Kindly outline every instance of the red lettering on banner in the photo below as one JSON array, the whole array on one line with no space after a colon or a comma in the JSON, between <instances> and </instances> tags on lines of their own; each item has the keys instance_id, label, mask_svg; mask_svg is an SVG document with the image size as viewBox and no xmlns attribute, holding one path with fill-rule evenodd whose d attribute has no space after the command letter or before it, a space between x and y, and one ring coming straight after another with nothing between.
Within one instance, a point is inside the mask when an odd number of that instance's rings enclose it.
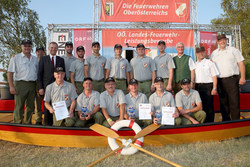
<instances>
[{"instance_id":1,"label":"red lettering on banner","mask_svg":"<svg viewBox=\"0 0 250 167\"><path fill-rule=\"evenodd\" d=\"M171 0L173 1L159 0L155 1L149 0L135 0L137 1L125 0L122 1L118 0L101 0L101 21L108 22L171 22L190 23L190 0Z\"/></svg>"}]
</instances>

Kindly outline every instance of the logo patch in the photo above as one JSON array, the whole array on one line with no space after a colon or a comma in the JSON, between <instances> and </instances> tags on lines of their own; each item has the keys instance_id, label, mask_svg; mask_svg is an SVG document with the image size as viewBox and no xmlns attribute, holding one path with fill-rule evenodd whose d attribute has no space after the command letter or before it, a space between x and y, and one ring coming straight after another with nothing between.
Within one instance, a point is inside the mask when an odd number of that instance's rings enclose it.
<instances>
[{"instance_id":1,"label":"logo patch","mask_svg":"<svg viewBox=\"0 0 250 167\"><path fill-rule=\"evenodd\" d=\"M69 99L69 95L64 95L65 101L68 101Z\"/></svg>"}]
</instances>

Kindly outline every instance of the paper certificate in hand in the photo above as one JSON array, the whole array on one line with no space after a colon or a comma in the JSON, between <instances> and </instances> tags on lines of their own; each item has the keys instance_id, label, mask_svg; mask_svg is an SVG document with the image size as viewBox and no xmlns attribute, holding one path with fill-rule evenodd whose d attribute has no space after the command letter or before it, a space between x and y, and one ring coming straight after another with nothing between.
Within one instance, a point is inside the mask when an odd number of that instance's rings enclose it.
<instances>
[{"instance_id":1,"label":"paper certificate in hand","mask_svg":"<svg viewBox=\"0 0 250 167\"><path fill-rule=\"evenodd\" d=\"M67 108L66 103L65 101L62 101L53 103L52 104L54 110L55 116L57 121L62 120L69 117L69 113Z\"/></svg>"},{"instance_id":2,"label":"paper certificate in hand","mask_svg":"<svg viewBox=\"0 0 250 167\"><path fill-rule=\"evenodd\" d=\"M175 107L162 107L162 123L160 124L165 125L174 125L174 120L173 115L175 111Z\"/></svg>"},{"instance_id":3,"label":"paper certificate in hand","mask_svg":"<svg viewBox=\"0 0 250 167\"><path fill-rule=\"evenodd\" d=\"M151 120L152 118L150 113L151 111L151 104L145 103L140 103L139 106L139 120Z\"/></svg>"}]
</instances>

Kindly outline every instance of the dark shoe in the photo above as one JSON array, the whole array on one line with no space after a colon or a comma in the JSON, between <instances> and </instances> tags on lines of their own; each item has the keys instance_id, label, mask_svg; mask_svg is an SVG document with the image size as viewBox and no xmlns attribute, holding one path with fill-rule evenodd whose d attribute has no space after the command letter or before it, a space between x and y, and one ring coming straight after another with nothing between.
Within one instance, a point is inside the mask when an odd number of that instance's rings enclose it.
<instances>
[{"instance_id":1,"label":"dark shoe","mask_svg":"<svg viewBox=\"0 0 250 167\"><path fill-rule=\"evenodd\" d=\"M42 122L36 122L36 125L42 125Z\"/></svg>"}]
</instances>

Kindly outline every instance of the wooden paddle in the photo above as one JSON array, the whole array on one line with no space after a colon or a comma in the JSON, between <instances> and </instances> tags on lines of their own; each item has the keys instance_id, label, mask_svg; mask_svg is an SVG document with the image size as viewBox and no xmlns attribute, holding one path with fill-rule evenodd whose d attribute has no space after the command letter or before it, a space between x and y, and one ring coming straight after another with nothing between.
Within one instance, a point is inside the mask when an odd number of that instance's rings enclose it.
<instances>
[{"instance_id":1,"label":"wooden paddle","mask_svg":"<svg viewBox=\"0 0 250 167\"><path fill-rule=\"evenodd\" d=\"M94 125L89 128L91 129L105 136L106 136L118 139L118 140L122 141L122 139L117 133L110 129L101 125L94 124ZM177 167L181 167L181 166L164 158L157 155L146 150L131 143L130 142L130 146L134 147L152 156L172 165ZM148 128L144 128L143 130L138 133L138 135L134 137L134 138L133 141L137 139L135 137L139 137L143 134L147 135L148 134L160 127L160 125L156 126L158 125L151 124ZM112 154L110 151L109 155L111 155L115 152L112 151ZM101 159L100 161L96 160L99 162L104 159ZM141 132L143 133L139 134ZM93 126L96 125L98 126ZM151 129L152 131L149 130ZM144 130L145 132L142 131ZM106 159L106 156L105 157Z\"/></svg>"},{"instance_id":2,"label":"wooden paddle","mask_svg":"<svg viewBox=\"0 0 250 167\"><path fill-rule=\"evenodd\" d=\"M87 167L91 167L95 165L106 158L110 156L124 147L126 146L123 145L114 150L105 155L99 159L86 166Z\"/></svg>"}]
</instances>

